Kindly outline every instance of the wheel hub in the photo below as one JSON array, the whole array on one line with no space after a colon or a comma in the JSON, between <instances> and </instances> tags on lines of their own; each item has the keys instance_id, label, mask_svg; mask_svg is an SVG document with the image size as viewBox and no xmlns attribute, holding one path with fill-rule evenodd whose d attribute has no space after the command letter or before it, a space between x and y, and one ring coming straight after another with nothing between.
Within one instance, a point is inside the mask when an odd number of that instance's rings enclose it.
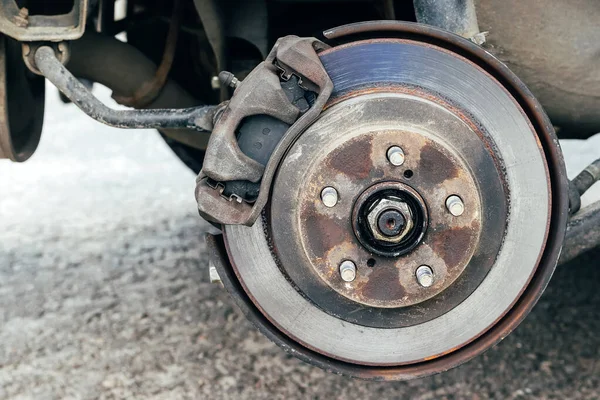
<instances>
[{"instance_id":1,"label":"wheel hub","mask_svg":"<svg viewBox=\"0 0 600 400\"><path fill-rule=\"evenodd\" d=\"M499 244L506 218L502 179L484 144L460 118L431 102L396 89L391 92L360 94L332 107L292 147L276 178L272 194L270 232L275 254L283 270L295 285L323 310L351 322L380 327L405 326L410 315L410 323L422 322L448 310L470 295L469 291L447 292L445 301L436 305L425 315L413 306L444 292L462 275L477 250L477 255L497 251L498 245L477 249L481 239ZM395 236L386 236L379 227L386 212L402 215L405 229ZM459 195L469 206L461 217L453 217L444 203L451 195ZM423 264L433 269L436 283L425 289L416 281L416 271ZM356 279L349 283L340 278L339 267L347 259L357 265ZM464 277L474 288L491 266L490 262L476 266L478 272L470 271ZM385 154L391 146L401 147L406 161L400 166L393 165ZM491 172L481 181L470 172L469 162L476 158ZM336 189L338 200L334 206L326 206L319 195L327 187ZM495 222L482 232L482 206ZM435 121L426 131L416 127ZM479 186L486 189L483 206ZM365 307L357 311L357 303Z\"/></svg>"}]
</instances>

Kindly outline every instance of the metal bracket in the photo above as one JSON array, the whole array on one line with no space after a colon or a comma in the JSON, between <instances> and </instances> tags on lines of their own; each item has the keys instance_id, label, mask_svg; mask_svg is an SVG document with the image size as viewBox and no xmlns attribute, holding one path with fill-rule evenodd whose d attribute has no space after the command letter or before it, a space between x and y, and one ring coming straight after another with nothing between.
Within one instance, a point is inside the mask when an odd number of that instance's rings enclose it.
<instances>
[{"instance_id":1,"label":"metal bracket","mask_svg":"<svg viewBox=\"0 0 600 400\"><path fill-rule=\"evenodd\" d=\"M84 34L87 14L88 0L81 0L73 1L73 7L68 13L59 15L35 15L30 13L30 10L24 7L20 8L15 0L0 0L0 32L5 34L19 41L53 41L53 42L79 39Z\"/></svg>"},{"instance_id":2,"label":"metal bracket","mask_svg":"<svg viewBox=\"0 0 600 400\"><path fill-rule=\"evenodd\" d=\"M239 84L229 104L216 123L207 150L203 168L197 180L196 197L200 214L209 221L222 224L245 225L251 226L256 220L267 202L271 184L274 174L286 151L296 139L321 113L333 90L333 84L316 53L328 46L314 38L300 38L296 36L287 36L278 40L268 57ZM250 158L241 151L236 140L236 132L243 119L254 115L268 115L291 125L274 150L266 166ZM234 201L223 197L219 185L215 185L212 181L220 182L239 181L260 182L260 189L258 197L254 203ZM304 86L318 95L313 105L304 113L291 103L281 86L280 82L289 79L292 75L298 76Z\"/></svg>"}]
</instances>

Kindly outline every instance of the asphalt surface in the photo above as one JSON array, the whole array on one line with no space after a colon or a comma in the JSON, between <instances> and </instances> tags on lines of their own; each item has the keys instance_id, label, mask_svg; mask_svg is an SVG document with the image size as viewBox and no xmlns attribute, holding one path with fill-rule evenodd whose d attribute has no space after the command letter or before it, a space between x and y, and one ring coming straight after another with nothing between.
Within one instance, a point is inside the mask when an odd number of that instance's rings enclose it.
<instances>
[{"instance_id":1,"label":"asphalt surface","mask_svg":"<svg viewBox=\"0 0 600 400\"><path fill-rule=\"evenodd\" d=\"M90 120L73 107L59 104L51 93L42 145L32 160L20 165L0 161L0 399L449 399L600 399L600 251L596 251L558 269L547 291L525 322L500 344L474 360L447 373L409 382L389 383L365 382L332 375L294 359L262 336L248 323L221 287L209 283L206 249L201 236L211 228L197 216L193 199L194 177L171 153L155 132L112 130ZM571 174L600 152L598 137L594 144L566 143L565 150L583 149L589 154L572 158ZM99 94L107 99L106 89Z\"/></svg>"}]
</instances>

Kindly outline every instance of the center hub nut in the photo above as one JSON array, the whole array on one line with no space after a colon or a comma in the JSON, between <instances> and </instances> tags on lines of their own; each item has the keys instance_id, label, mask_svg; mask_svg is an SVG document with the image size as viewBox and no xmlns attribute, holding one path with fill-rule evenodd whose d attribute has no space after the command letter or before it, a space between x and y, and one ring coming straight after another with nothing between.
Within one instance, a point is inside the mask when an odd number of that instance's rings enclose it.
<instances>
[{"instance_id":1,"label":"center hub nut","mask_svg":"<svg viewBox=\"0 0 600 400\"><path fill-rule=\"evenodd\" d=\"M401 199L393 196L382 198L372 205L372 210L368 212L367 220L373 236L380 240L386 241L391 243L395 243L399 242L411 231L414 226L414 218L412 213L408 204Z\"/></svg>"},{"instance_id":2,"label":"center hub nut","mask_svg":"<svg viewBox=\"0 0 600 400\"><path fill-rule=\"evenodd\" d=\"M427 215L426 206L420 195L409 186L398 182L385 182L375 185L366 190L358 199L353 214L353 222L355 233L360 242L368 249L377 254L390 257L394 257L407 253L416 247L423 237L427 226Z\"/></svg>"}]
</instances>

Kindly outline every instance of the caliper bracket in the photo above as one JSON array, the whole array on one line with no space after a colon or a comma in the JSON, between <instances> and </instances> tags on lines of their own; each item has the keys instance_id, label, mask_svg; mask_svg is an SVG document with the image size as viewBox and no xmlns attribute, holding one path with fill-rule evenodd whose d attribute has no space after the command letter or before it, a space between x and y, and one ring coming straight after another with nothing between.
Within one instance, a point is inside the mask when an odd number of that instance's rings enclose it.
<instances>
[{"instance_id":1,"label":"caliper bracket","mask_svg":"<svg viewBox=\"0 0 600 400\"><path fill-rule=\"evenodd\" d=\"M229 225L253 225L267 202L272 180L278 166L289 147L297 138L321 113L333 90L333 84L316 53L329 47L315 38L300 38L296 36L287 36L279 39L265 61L260 64L238 85L230 102L215 123L206 153L203 168L197 179L196 198L201 216L211 222ZM240 148L236 135L240 126L246 117L265 115L291 125L274 149L266 166L245 154ZM307 91L316 93L317 97L307 110L303 110L291 102L280 82L288 82L293 77L297 77L300 86ZM257 199L248 200L238 195L223 193L227 182L240 182L261 183Z\"/></svg>"}]
</instances>

